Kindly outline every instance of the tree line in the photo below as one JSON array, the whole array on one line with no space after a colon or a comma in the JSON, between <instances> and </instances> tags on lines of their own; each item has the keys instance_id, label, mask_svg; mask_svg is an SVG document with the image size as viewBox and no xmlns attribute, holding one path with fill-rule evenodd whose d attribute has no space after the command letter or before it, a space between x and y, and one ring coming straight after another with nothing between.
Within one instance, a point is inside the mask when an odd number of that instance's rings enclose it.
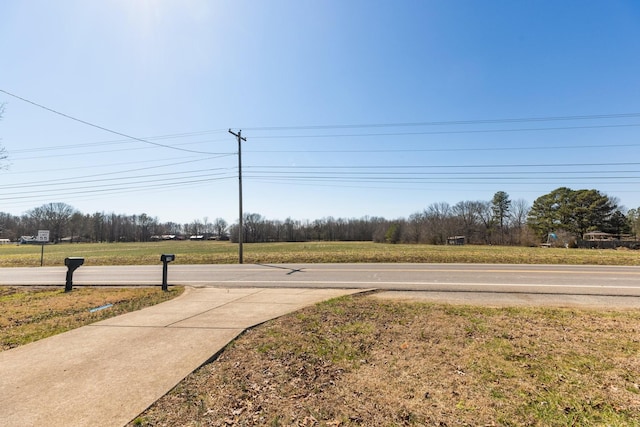
<instances>
[{"instance_id":1,"label":"tree line","mask_svg":"<svg viewBox=\"0 0 640 427\"><path fill-rule=\"evenodd\" d=\"M32 236L38 229L45 229L50 230L50 237L52 242L60 242L64 240L95 242L145 242L165 238L188 238L192 236L226 239L228 224L224 219L220 218L210 221L206 218L183 224L172 222L161 222L156 218L145 213L129 215L99 212L91 214L83 214L67 204L58 202L46 204L33 209L20 216L16 216L0 212L0 236L15 241L24 236Z\"/></svg>"},{"instance_id":2,"label":"tree line","mask_svg":"<svg viewBox=\"0 0 640 427\"><path fill-rule=\"evenodd\" d=\"M625 212L617 200L595 190L577 190L562 187L540 197L531 206L523 199L511 200L506 192L498 191L490 201L462 201L452 205L444 202L434 203L406 218L386 219L381 217L339 218L327 217L314 220L268 219L257 213L245 213L243 220L244 242L317 241L368 241L394 243L446 244L450 237L463 236L466 244L535 245L546 240L549 235L561 235L565 241L577 241L585 232L597 230L619 236L640 234L640 209L632 209ZM33 209L18 217L0 212L0 237L13 240L32 235L39 229L49 229L52 241L129 242L142 242L165 238L188 239L195 235L199 239L239 240L238 223L229 225L223 218L195 220L190 223L161 222L146 213L132 215L98 212L86 215L63 203L49 203Z\"/></svg>"},{"instance_id":3,"label":"tree line","mask_svg":"<svg viewBox=\"0 0 640 427\"><path fill-rule=\"evenodd\" d=\"M392 243L411 243L446 244L449 237L457 235L464 235L467 243L488 244L524 244L534 237L526 228L526 216L528 209L527 203L521 199L511 204L506 193L502 193L506 199L502 209L487 201L470 201L460 202L453 206L447 203L433 203L422 211L414 213L408 217L390 220L381 217L341 218L326 217L312 221L299 221L288 218L284 221L267 219L258 214L246 214L243 221L245 242L298 241L318 240L323 241L368 241ZM231 239L236 243L239 237L238 224L233 224L230 229Z\"/></svg>"}]
</instances>

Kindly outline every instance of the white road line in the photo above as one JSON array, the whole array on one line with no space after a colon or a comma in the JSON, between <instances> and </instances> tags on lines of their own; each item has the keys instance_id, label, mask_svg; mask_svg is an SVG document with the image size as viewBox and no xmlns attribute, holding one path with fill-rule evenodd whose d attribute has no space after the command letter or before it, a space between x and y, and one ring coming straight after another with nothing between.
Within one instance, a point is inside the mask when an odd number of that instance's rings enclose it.
<instances>
[{"instance_id":1,"label":"white road line","mask_svg":"<svg viewBox=\"0 0 640 427\"><path fill-rule=\"evenodd\" d=\"M184 281L176 281L176 283L185 284L204 284L208 283L223 284L278 284L282 285L286 284L317 285L371 285L375 287L377 285L433 285L456 286L496 287L539 287L560 288L564 287L579 288L618 289L640 289L640 285L636 286L618 286L596 285L573 285L569 284L565 285L551 284L521 284L502 283L498 284L492 283L471 283L449 282L413 282L355 281L302 281L280 280L210 280L206 281L198 280L188 280Z\"/></svg>"}]
</instances>

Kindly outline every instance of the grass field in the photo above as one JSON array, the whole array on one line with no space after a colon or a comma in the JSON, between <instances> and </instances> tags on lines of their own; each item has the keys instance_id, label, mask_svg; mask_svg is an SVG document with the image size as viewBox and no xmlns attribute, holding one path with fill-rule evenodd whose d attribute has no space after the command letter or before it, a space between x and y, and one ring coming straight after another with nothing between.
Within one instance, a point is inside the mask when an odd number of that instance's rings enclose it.
<instances>
[{"instance_id":1,"label":"grass field","mask_svg":"<svg viewBox=\"0 0 640 427\"><path fill-rule=\"evenodd\" d=\"M311 307L251 330L228 346L216 362L206 365L191 375L134 421L132 426L517 426L637 426L640 414L640 314L636 311L601 311L557 308L496 308L388 301L368 296L342 298Z\"/></svg>"},{"instance_id":2,"label":"grass field","mask_svg":"<svg viewBox=\"0 0 640 427\"><path fill-rule=\"evenodd\" d=\"M486 246L449 246L386 244L367 242L307 242L303 243L269 243L244 245L244 263L317 263L386 262L469 263L588 264L599 265L640 265L640 252L629 250L611 250ZM160 254L171 253L176 255L176 264L226 264L238 262L238 245L228 242L207 241L203 242L179 241L137 243L69 244L45 245L44 250L44 266L64 266L64 258L70 256L80 256L85 258L85 265L115 265L160 264ZM0 245L0 267L40 266L41 247L33 245Z\"/></svg>"},{"instance_id":3,"label":"grass field","mask_svg":"<svg viewBox=\"0 0 640 427\"><path fill-rule=\"evenodd\" d=\"M8 287L0 287L0 352L107 318L133 311L171 299L182 293L184 287L172 287L167 293L154 288L80 288L67 293L60 289L53 290L47 289ZM110 304L109 308L91 311Z\"/></svg>"},{"instance_id":4,"label":"grass field","mask_svg":"<svg viewBox=\"0 0 640 427\"><path fill-rule=\"evenodd\" d=\"M384 301L371 296L336 299L253 328L227 347L216 361L199 369L139 417L131 425L294 426L421 426L425 425L544 426L636 426L640 415L640 318L637 310L583 310L564 308L496 308ZM375 262L522 263L640 265L640 252L631 251L472 246L389 245L361 242L245 244L245 263ZM118 289L83 288L70 292L0 287L0 351L174 297L182 288L163 293L156 288ZM159 264L161 253L175 253L178 263L237 263L237 245L226 242L165 242L141 244L96 244L46 245L45 265L63 265L65 256L85 256L85 265ZM0 267L40 265L40 247L0 245ZM112 303L110 308L91 313L90 309Z\"/></svg>"}]
</instances>

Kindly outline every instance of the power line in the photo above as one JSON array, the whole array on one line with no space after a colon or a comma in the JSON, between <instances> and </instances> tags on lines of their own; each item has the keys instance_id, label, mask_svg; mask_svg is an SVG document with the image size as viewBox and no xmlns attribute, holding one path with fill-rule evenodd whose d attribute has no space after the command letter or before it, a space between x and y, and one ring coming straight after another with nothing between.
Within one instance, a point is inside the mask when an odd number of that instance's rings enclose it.
<instances>
[{"instance_id":1,"label":"power line","mask_svg":"<svg viewBox=\"0 0 640 427\"><path fill-rule=\"evenodd\" d=\"M45 147L28 148L12 150L12 154L17 154L34 152L68 150L72 149L74 150L80 148L95 147L121 145L130 143L130 139L122 139L118 140L114 140L94 142L88 142L82 143L61 145L53 146L49 145ZM178 144L176 144L177 146L184 145L191 145L214 142L218 142L223 141L220 139L216 139L210 140L195 141ZM162 136L146 137L141 139L147 140L177 138L181 138L182 136L172 136Z\"/></svg>"},{"instance_id":2,"label":"power line","mask_svg":"<svg viewBox=\"0 0 640 427\"><path fill-rule=\"evenodd\" d=\"M98 165L72 166L65 166L64 171L91 169L93 170L98 169L124 166L129 165L138 165L144 163L156 163L171 160L175 160L175 158L164 158L160 159L146 160L143 159L125 162L105 163L101 163ZM54 168L46 168L48 169L41 168L16 172L17 171L7 171L4 175L13 175L30 174L46 172L60 172L59 166ZM180 157L184 159L195 159L194 162L207 160L211 158L207 157L203 157L199 155L197 156L192 155L185 157ZM164 165L150 166L149 168L160 167ZM117 171L112 173L118 173Z\"/></svg>"},{"instance_id":3,"label":"power line","mask_svg":"<svg viewBox=\"0 0 640 427\"><path fill-rule=\"evenodd\" d=\"M166 176L167 174L145 175L135 178L123 178L131 181L119 183L110 182L106 183L103 182L117 180L117 178L109 180L95 181L90 185L73 186L81 182L72 182L65 186L54 185L55 189L43 188L45 186L36 186L40 190L32 190L27 193L23 191L15 192L0 192L0 195L4 196L30 194L51 194L59 191L80 190L78 191L89 190L96 190L101 188L116 189L119 187L151 183L172 182L178 179L189 179L216 176L222 176L226 178L230 176L223 173L213 173L206 171L208 173L182 174L186 176L175 178L176 177L157 178L160 176ZM175 175L180 173L174 173L169 175ZM101 182L101 184L96 184L96 182ZM153 179L145 179L147 178L155 178Z\"/></svg>"},{"instance_id":4,"label":"power line","mask_svg":"<svg viewBox=\"0 0 640 427\"><path fill-rule=\"evenodd\" d=\"M345 182L365 182L380 181L393 182L418 181L422 182L447 180L473 182L478 179L491 180L505 180L518 181L535 179L547 181L551 180L580 181L597 179L606 180L640 179L640 175L625 175L637 171L589 171L585 172L573 171L555 171L551 173L547 171L516 172L512 171L490 172L407 172L345 171L337 172L333 171L309 173L300 171L292 172L278 170L273 172L261 171L256 171L246 175L252 180L267 179L285 181L296 181L305 180ZM179 179L190 179L216 175L220 176L224 173L212 173L211 168L186 172L141 175L134 177L122 177L92 180L43 183L37 182L19 185L0 186L0 190L8 190L25 189L35 187L39 190L28 192L1 192L0 196L29 195L34 197L39 194L52 195L52 190L46 187L55 187L54 194L73 190L96 190L102 188L109 190L115 190L124 186L138 186L145 183L172 182L176 179L169 176L180 175ZM91 184L73 187L77 184ZM162 178L150 180L145 178ZM225 170L225 168L219 168L215 170ZM539 175L546 175L540 179ZM115 182L124 180L128 182ZM223 178L233 177L229 175Z\"/></svg>"},{"instance_id":5,"label":"power line","mask_svg":"<svg viewBox=\"0 0 640 427\"><path fill-rule=\"evenodd\" d=\"M110 153L125 152L129 152L143 150L147 148L140 147L135 148L127 148L110 150L106 150L87 152L78 152L55 154L50 154L42 156L21 157L13 158L15 160L30 160L45 159L61 157L67 158L72 157L93 156L93 155ZM199 154L204 154L212 156L219 156L221 157L232 156L236 153L206 152L194 152ZM182 151L193 152L193 150L180 150Z\"/></svg>"},{"instance_id":6,"label":"power line","mask_svg":"<svg viewBox=\"0 0 640 427\"><path fill-rule=\"evenodd\" d=\"M515 184L514 180L521 181L517 184L547 184L559 181L557 178L536 178L535 181L530 178L496 177L468 178L461 178L457 179L453 177L443 178L393 178L395 179L369 177L344 179L342 178L300 177L293 179L289 177L281 179L277 177L270 177L255 177L259 179L279 180L289 182L299 181L306 182L329 182L352 183L378 183L401 184L422 184L426 183L445 184L468 184L477 185L494 184L498 182L505 182L509 184ZM602 177L586 177L582 178L563 178L561 186L565 186L568 184L586 182L592 182L597 178L601 184ZM614 177L615 181L608 183L613 184L636 184L640 183L640 176L634 177L625 177L626 181L621 181L619 177Z\"/></svg>"},{"instance_id":7,"label":"power line","mask_svg":"<svg viewBox=\"0 0 640 427\"><path fill-rule=\"evenodd\" d=\"M5 203L11 203L11 206L16 207L22 206L27 207L31 206L39 200L43 202L50 201L52 197L64 197L66 201L85 200L94 200L117 195L132 193L138 193L142 190L146 192L154 192L158 191L164 193L169 189L177 189L185 187L192 189L208 185L212 182L228 180L234 177L229 177L181 181L177 181L139 186L134 186L125 188L111 189L102 189L95 192L89 189L85 191L53 194L48 194L44 196L35 195L22 198L19 201L14 198L7 198Z\"/></svg>"},{"instance_id":8,"label":"power line","mask_svg":"<svg viewBox=\"0 0 640 427\"><path fill-rule=\"evenodd\" d=\"M3 185L0 186L0 191L11 189L23 189L35 187L40 188L44 188L52 186L56 187L65 186L82 183L101 183L128 180L137 180L142 178L165 177L179 175L184 175L203 172L212 172L216 170L228 170L228 168L218 168L212 169L191 170L184 172L168 172L153 174L107 178L89 179L91 175L83 177L77 177L66 179L59 179L47 181L38 181L19 184ZM94 175L93 177L100 176L111 175L106 173L105 175Z\"/></svg>"},{"instance_id":9,"label":"power line","mask_svg":"<svg viewBox=\"0 0 640 427\"><path fill-rule=\"evenodd\" d=\"M596 175L572 176L558 176L549 174L541 177L539 176L532 177L527 175L519 176L506 176L503 174L487 174L475 175L471 174L462 176L449 174L432 176L420 174L390 175L361 174L321 175L320 174L310 175L251 174L246 176L247 178L260 179L298 180L319 180L342 181L357 181L361 180L370 181L378 181L401 182L409 180L432 181L439 181L443 179L457 181L473 182L477 179L494 180L526 180L535 179L547 181L552 180L593 180L640 179L640 175L614 175L610 176Z\"/></svg>"},{"instance_id":10,"label":"power line","mask_svg":"<svg viewBox=\"0 0 640 427\"><path fill-rule=\"evenodd\" d=\"M434 126L457 125L488 124L535 122L566 121L583 120L618 119L635 118L640 117L640 113L619 113L617 114L581 115L563 116L550 116L515 118L489 119L465 120L435 121L415 122L385 123L353 124L348 124L288 126L245 127L244 130L259 131L301 130L349 129L368 128L403 127L415 127Z\"/></svg>"},{"instance_id":11,"label":"power line","mask_svg":"<svg viewBox=\"0 0 640 427\"><path fill-rule=\"evenodd\" d=\"M298 172L265 172L259 171L247 175L247 177L280 177L284 179L290 177L293 179L309 176L334 179L357 177L370 177L396 179L405 179L405 177L451 177L463 179L488 176L492 176L498 174L505 179L522 179L537 175L543 175L556 179L560 179L576 177L600 178L605 179L630 178L640 178L638 171L601 171L597 172L591 171L587 172L569 171L542 171L520 172L511 171L489 172L454 172L450 173L444 172L437 173L433 172L422 173L404 172L397 172L393 173L385 172L358 172L334 174L323 174L317 173L313 175L302 175ZM633 176L621 175L622 174L633 174Z\"/></svg>"},{"instance_id":12,"label":"power line","mask_svg":"<svg viewBox=\"0 0 640 427\"><path fill-rule=\"evenodd\" d=\"M259 135L251 137L255 139L297 139L338 138L365 137L400 136L437 135L462 134L506 133L513 132L528 132L543 131L566 130L581 130L592 129L617 128L640 127L640 124L618 124L614 125L571 126L563 127L529 128L503 129L487 129L465 130L433 131L411 132L366 133L340 134L314 134L282 135L271 135L261 136Z\"/></svg>"},{"instance_id":13,"label":"power line","mask_svg":"<svg viewBox=\"0 0 640 427\"><path fill-rule=\"evenodd\" d=\"M408 153L431 152L474 152L497 151L517 151L540 150L582 149L595 148L619 148L640 147L640 143L632 144L589 145L541 146L513 147L497 147L475 148L443 148L421 149L366 149L352 150L348 149L340 150L245 150L246 152L255 153L348 153L352 153L356 154L367 153Z\"/></svg>"},{"instance_id":14,"label":"power line","mask_svg":"<svg viewBox=\"0 0 640 427\"><path fill-rule=\"evenodd\" d=\"M156 146L174 150L209 155L214 153L186 149L163 144L158 143L139 138L92 123L58 111L14 94L0 88L0 92L5 93L5 94L55 114L91 127L98 129L129 139Z\"/></svg>"},{"instance_id":15,"label":"power line","mask_svg":"<svg viewBox=\"0 0 640 427\"><path fill-rule=\"evenodd\" d=\"M145 147L133 147L131 148L123 148L107 150L100 150L85 152L76 151L69 153L49 154L37 156L19 157L21 156L13 157L12 155L12 159L17 160L28 160L47 159L61 157L67 158L72 157L76 157L91 156L100 154L128 152L138 151L148 149ZM235 155L235 153L227 152L202 152L190 150L179 150L191 153L195 153L200 155L205 154L209 156L218 156L222 157ZM30 151L38 151L37 149Z\"/></svg>"},{"instance_id":16,"label":"power line","mask_svg":"<svg viewBox=\"0 0 640 427\"><path fill-rule=\"evenodd\" d=\"M371 165L349 166L328 166L324 165L314 166L267 165L253 165L245 166L245 168L286 169L301 169L305 170L312 169L373 169L377 170L384 169L402 169L447 168L445 169L460 168L466 169L475 168L512 168L516 167L521 168L546 167L590 167L613 166L639 166L640 162L603 162L601 163L564 163L542 164L488 164L470 165L466 164L458 165Z\"/></svg>"},{"instance_id":17,"label":"power line","mask_svg":"<svg viewBox=\"0 0 640 427\"><path fill-rule=\"evenodd\" d=\"M42 199L44 196L48 198L65 196L74 196L84 194L94 194L98 193L105 194L116 194L122 192L138 191L153 188L170 188L181 187L192 184L232 179L232 176L227 176L208 178L201 178L209 175L198 175L191 177L187 177L183 180L167 179L141 181L136 183L122 183L119 187L111 186L84 187L66 188L55 191L45 191L12 193L4 194L0 193L0 201L11 201L29 199ZM106 188L98 188L100 187L108 187Z\"/></svg>"},{"instance_id":18,"label":"power line","mask_svg":"<svg viewBox=\"0 0 640 427\"><path fill-rule=\"evenodd\" d=\"M256 182L280 185L319 188L350 189L348 188L358 189L396 191L448 191L440 187L424 187L424 184L443 184L443 182L422 183L424 182L412 183L403 182L401 187L396 185L398 183L371 182L376 186L370 185L355 185L358 184L368 184L368 182L352 182L339 184L335 184L325 181L312 182L314 181L289 181L265 179L260 179L251 181ZM452 182L447 184L456 185L464 185L465 187L471 187L475 185L483 186L497 184L494 182L482 182L477 180L473 180L469 182ZM519 192L540 194L539 190L531 190L525 187L518 190ZM517 182L517 186L535 184L544 185L548 185L551 183L529 183ZM637 193L637 190L623 190L619 189L615 192L630 193ZM509 186L513 187L512 183L500 183L501 187ZM408 187L409 184L416 184L421 187ZM621 183L634 185L638 182L631 182L627 183ZM390 184L383 186L380 184ZM607 183L610 184L618 184L616 183Z\"/></svg>"}]
</instances>

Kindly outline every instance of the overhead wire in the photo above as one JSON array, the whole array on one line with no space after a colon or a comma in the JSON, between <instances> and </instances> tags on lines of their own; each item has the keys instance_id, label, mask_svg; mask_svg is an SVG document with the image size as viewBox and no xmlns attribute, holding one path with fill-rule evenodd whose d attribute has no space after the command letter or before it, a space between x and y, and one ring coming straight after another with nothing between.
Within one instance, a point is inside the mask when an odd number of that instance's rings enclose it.
<instances>
[{"instance_id":1,"label":"overhead wire","mask_svg":"<svg viewBox=\"0 0 640 427\"><path fill-rule=\"evenodd\" d=\"M621 184L638 183L621 181L638 178L633 170L564 171L530 170L525 173L508 170L504 168L602 168L640 165L634 162L612 163L514 164L469 165L367 165L332 166L322 165L298 167L270 165L246 165L245 178L258 182L301 184L314 183L318 185L329 182L341 183L344 188L354 183L398 184L453 183L479 184L510 180L529 184L533 179L549 181L561 179L568 182L582 182L595 179L613 181ZM138 138L74 117L0 89L3 93L63 117L126 138L124 140L51 146L40 149L23 149L15 152L55 151L123 144L132 140L156 147L215 157L83 176L0 186L0 195L14 195L18 193L1 193L1 190L59 187L56 191L41 190L21 193L16 198L34 199L45 193L51 196L80 196L92 193L108 194L157 188L174 188L186 185L229 179L235 176L220 173L210 174L214 170L224 170L237 173L237 168L202 169L193 171L125 176L114 178L107 177L236 155L237 153L216 153L186 149L178 146L202 143L211 141L189 142L173 145L162 144L150 141L177 138L184 138L226 131L226 129L170 134L144 138ZM639 127L637 123L621 123L577 126L477 129L462 129L430 131L335 133L319 133L318 131L357 129L407 128L414 127L484 125L589 120L623 120L639 118L640 112L615 114L528 117L520 118L419 122L298 126L243 127L244 131L263 132L280 132L280 135L260 134L251 136L250 140L341 138L405 136L573 130ZM591 144L554 146L437 148L413 149L409 148L345 150L328 149L296 150L281 150L247 149L248 153L334 153L451 152L544 150L635 147L640 145L631 143L616 143L607 145L595 145ZM93 155L113 152L138 150L140 148L128 148L120 150L107 150L29 157L25 159ZM426 168L439 170L446 168L445 172L415 172ZM289 131L313 131L305 134L291 135ZM0 197L0 200L14 200L9 197ZM493 168L499 171L478 171ZM452 172L456 168L465 170Z\"/></svg>"},{"instance_id":2,"label":"overhead wire","mask_svg":"<svg viewBox=\"0 0 640 427\"><path fill-rule=\"evenodd\" d=\"M66 166L65 171L92 169L98 169L127 166L133 164L138 165L144 163L152 163L163 162L176 159L175 158L145 159L138 159L134 161L107 163L93 164L80 166L76 165ZM58 166L53 168L40 168L28 170L14 171L12 170L3 172L8 175L27 174L31 174L45 172L57 172L61 170ZM180 157L183 159L193 159L195 156L197 161L204 159L200 156L191 155L186 157Z\"/></svg>"},{"instance_id":3,"label":"overhead wire","mask_svg":"<svg viewBox=\"0 0 640 427\"><path fill-rule=\"evenodd\" d=\"M527 128L505 129L486 129L464 130L432 131L408 132L363 133L353 134L313 134L281 135L258 135L250 137L253 139L296 139L339 138L364 137L399 136L439 135L460 134L473 134L496 133L548 131L559 130L576 130L614 128L640 127L640 124L632 124L593 125L585 126L550 127L542 128Z\"/></svg>"},{"instance_id":4,"label":"overhead wire","mask_svg":"<svg viewBox=\"0 0 640 427\"><path fill-rule=\"evenodd\" d=\"M53 146L49 145L42 147L16 149L12 150L12 154L18 154L34 152L49 151L54 151L71 149L86 148L126 144L131 141L128 139L121 139L117 140L78 143ZM182 134L175 134L147 137L142 139L148 140L178 138L183 138L188 134L184 133ZM191 145L214 142L221 142L226 140L220 139L216 139L212 140L206 140L176 144L177 146L184 145ZM194 132L191 134L202 134L207 132Z\"/></svg>"},{"instance_id":5,"label":"overhead wire","mask_svg":"<svg viewBox=\"0 0 640 427\"><path fill-rule=\"evenodd\" d=\"M406 182L402 186L392 185L380 186L385 183L376 182L375 185L363 185L367 183L359 183L362 185L356 185L356 183L343 183L339 185L334 184L325 181L321 182L287 181L265 179L256 181L259 182L279 185L307 187L333 188L338 189L354 189L371 190L400 191L443 191L442 187L426 187L421 182L419 187L408 187ZM474 184L485 185L488 183L479 182L475 181L467 183L462 182L450 183L452 185L463 185L467 188ZM527 189L527 187L520 187L519 191L525 193L539 193L539 191ZM617 190L616 192L626 193L629 192L638 192L634 190ZM539 183L547 186L550 183Z\"/></svg>"},{"instance_id":6,"label":"overhead wire","mask_svg":"<svg viewBox=\"0 0 640 427\"><path fill-rule=\"evenodd\" d=\"M248 153L343 153L408 153L431 152L477 152L500 151L523 151L534 150L538 151L549 150L576 149L603 148L621 148L640 147L640 143L635 143L631 144L610 144L604 145L600 144L596 145L567 145L545 146L506 147L487 147L479 148L475 147L465 148L440 148L418 149L375 149L369 148L356 150L350 149L313 149L307 150L301 149L297 150L293 149L285 150L261 150L249 149L244 151Z\"/></svg>"},{"instance_id":7,"label":"overhead wire","mask_svg":"<svg viewBox=\"0 0 640 427\"><path fill-rule=\"evenodd\" d=\"M95 192L90 189L83 191L76 191L65 193L52 194L51 197L64 197L66 202L89 200L101 200L106 197L117 196L122 194L135 193L142 191L146 193L155 192L162 192L165 196L167 190L185 188L192 189L208 185L214 182L219 182L233 179L236 177L232 176L228 177L182 181L176 181L145 185L139 186L123 187L116 189L101 189ZM41 196L33 195L27 195L19 200L12 198L8 199L13 207L33 207L33 203L38 200L42 200Z\"/></svg>"},{"instance_id":8,"label":"overhead wire","mask_svg":"<svg viewBox=\"0 0 640 427\"><path fill-rule=\"evenodd\" d=\"M0 195L4 190L11 189L22 189L34 187L43 188L54 186L54 187L65 186L82 183L97 183L112 182L126 180L134 181L140 178L163 177L178 175L183 175L204 172L212 172L216 170L224 170L228 168L217 168L213 169L208 169L192 170L180 172L170 172L120 177L92 179L85 179L91 176L83 177L78 177L74 179L61 179L49 181L41 181L18 184L0 185Z\"/></svg>"},{"instance_id":9,"label":"overhead wire","mask_svg":"<svg viewBox=\"0 0 640 427\"><path fill-rule=\"evenodd\" d=\"M55 114L91 127L113 134L129 139L148 144L173 150L202 154L215 154L209 152L186 149L158 143L126 134L112 129L89 122L56 110L30 100L19 96L0 88L0 92L5 93L5 94Z\"/></svg>"},{"instance_id":10,"label":"overhead wire","mask_svg":"<svg viewBox=\"0 0 640 427\"><path fill-rule=\"evenodd\" d=\"M414 122L386 123L350 124L286 126L246 127L240 127L246 131L263 131L286 130L313 130L336 129L369 128L392 127L413 127L432 126L455 125L488 124L531 122L560 121L587 120L639 118L640 113L633 112L631 113L601 114L589 115L549 116L514 118L490 119L464 120L436 121Z\"/></svg>"},{"instance_id":11,"label":"overhead wire","mask_svg":"<svg viewBox=\"0 0 640 427\"><path fill-rule=\"evenodd\" d=\"M506 164L502 163L496 164L486 164L470 165L466 164L452 165L436 165L432 164L426 165L385 165L381 164L375 165L360 165L356 166L334 165L302 166L280 165L265 165L259 166L247 165L246 168L269 168L292 169L300 168L305 169L376 169L384 168L393 169L424 168L448 168L501 168L516 167L520 168L525 167L578 167L611 166L639 166L640 162L599 162L597 163L558 163L550 164L532 163Z\"/></svg>"},{"instance_id":12,"label":"overhead wire","mask_svg":"<svg viewBox=\"0 0 640 427\"><path fill-rule=\"evenodd\" d=\"M83 152L69 153L53 154L49 154L45 156L40 156L18 157L13 160L34 160L41 159L58 158L62 157L64 158L75 157L88 156L100 154L137 151L146 149L142 147L137 148L117 149L113 150L109 150L95 151L87 153ZM207 152L206 155L217 155L221 157L226 157L235 155L235 153L225 153ZM199 154L205 154L204 152Z\"/></svg>"},{"instance_id":13,"label":"overhead wire","mask_svg":"<svg viewBox=\"0 0 640 427\"><path fill-rule=\"evenodd\" d=\"M371 182L375 181L384 182L406 182L410 181L417 182L445 182L442 180L448 180L474 183L479 183L478 180L481 179L488 181L516 181L514 180L523 181L532 179L531 177L497 176L483 176L480 178L473 176L459 177L455 176L437 177L429 177L411 176L405 177L375 176L369 175L355 176L351 175L339 176L301 175L299 176L255 175L251 175L250 178L260 179L262 178L286 180L313 180L351 182ZM568 182L600 180L608 180L633 179L640 180L640 176L637 175L633 176L603 176L563 177L562 179ZM535 180L556 181L559 177L551 176L545 177L536 177ZM531 181L527 181L527 183L534 183ZM624 183L620 180L619 183Z\"/></svg>"},{"instance_id":14,"label":"overhead wire","mask_svg":"<svg viewBox=\"0 0 640 427\"><path fill-rule=\"evenodd\" d=\"M244 175L246 179L256 182L322 183L333 182L338 187L343 186L347 188L349 183L423 184L428 183L481 185L499 182L507 182L513 184L536 184L561 181L565 184L597 181L615 184L636 184L640 182L640 174L638 170L621 168L640 165L638 162L602 162L598 163L566 163L544 164L535 163L525 164L491 164L469 165L465 164L443 165L388 165L330 166L326 165L306 166L275 165L247 166ZM578 168L581 170L569 170Z\"/></svg>"},{"instance_id":15,"label":"overhead wire","mask_svg":"<svg viewBox=\"0 0 640 427\"><path fill-rule=\"evenodd\" d=\"M233 176L205 177L210 175L197 175L192 177L188 177L183 180L168 179L164 179L136 182L135 185L124 183L119 187L113 186L109 187L105 185L104 186L69 188L61 189L57 191L49 191L45 192L48 197L73 196L80 194L94 193L116 194L120 192L138 191L151 188L168 188L181 187L195 183L209 182L225 180L234 178ZM8 195L0 193L0 201L27 199L37 199L41 197L41 192L34 192L26 193L22 192L15 195L9 193L10 197L4 197Z\"/></svg>"}]
</instances>

